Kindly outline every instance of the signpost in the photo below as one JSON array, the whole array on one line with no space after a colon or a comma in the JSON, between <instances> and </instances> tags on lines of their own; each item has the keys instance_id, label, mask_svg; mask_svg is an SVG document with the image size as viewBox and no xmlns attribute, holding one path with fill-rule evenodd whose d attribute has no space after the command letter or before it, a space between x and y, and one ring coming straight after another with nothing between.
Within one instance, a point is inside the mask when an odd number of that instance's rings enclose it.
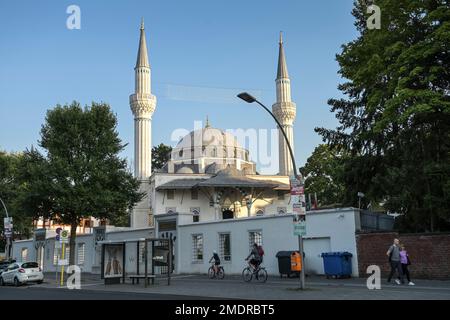
<instances>
[{"instance_id":1,"label":"signpost","mask_svg":"<svg viewBox=\"0 0 450 320\"><path fill-rule=\"evenodd\" d=\"M11 239L13 226L12 223L12 217L9 217L8 212L6 206L1 198L0 199L0 203L1 202L3 207L5 210L6 214L6 218L4 218L4 232L6 239L6 245L5 249L6 253L6 259L9 260L10 256Z\"/></svg>"},{"instance_id":2,"label":"signpost","mask_svg":"<svg viewBox=\"0 0 450 320\"><path fill-rule=\"evenodd\" d=\"M294 215L293 222L293 234L298 237L299 251L301 262L302 267L300 273L300 289L304 290L305 284L305 265L303 259L303 238L306 234L306 204L304 192L304 187L302 181L298 179L294 175L290 179L291 200L292 206L292 210Z\"/></svg>"},{"instance_id":3,"label":"signpost","mask_svg":"<svg viewBox=\"0 0 450 320\"><path fill-rule=\"evenodd\" d=\"M62 286L64 282L64 266L69 264L68 263L67 259L65 259L65 246L69 241L69 232L66 230L62 230L61 232L60 230L59 237L60 242L62 245L62 249L61 258L62 259L58 260L58 264L61 265L61 270L60 285Z\"/></svg>"}]
</instances>

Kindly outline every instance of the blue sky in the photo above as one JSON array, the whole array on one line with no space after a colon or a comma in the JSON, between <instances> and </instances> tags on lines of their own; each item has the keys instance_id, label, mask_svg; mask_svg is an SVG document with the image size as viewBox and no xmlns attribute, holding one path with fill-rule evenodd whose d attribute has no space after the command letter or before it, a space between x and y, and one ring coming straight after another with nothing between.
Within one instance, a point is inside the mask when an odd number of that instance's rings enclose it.
<instances>
[{"instance_id":1,"label":"blue sky","mask_svg":"<svg viewBox=\"0 0 450 320\"><path fill-rule=\"evenodd\" d=\"M194 121L204 120L207 114L213 127L225 129L276 128L273 120L255 105L248 105L234 97L243 90L255 93L266 105L271 106L275 100L275 82L279 31L283 30L286 55L292 87L292 96L297 105L297 118L295 124L295 152L298 165L303 165L321 138L313 131L316 126L335 127L337 123L326 102L329 98L341 96L336 86L343 81L337 73L338 67L334 54L341 52L340 46L357 36L351 14L352 0L231 1L134 1L78 0L0 1L0 150L21 151L37 143L41 126L47 109L76 100L85 105L93 101L109 103L118 118L118 129L121 139L129 144L122 155L131 159L133 152L133 119L127 99L134 89L134 67L138 47L140 18L144 16L152 74L152 90L159 100L153 119L153 145L163 143L174 145L170 135L177 128L193 129ZM81 10L81 30L66 29L67 6L77 4Z\"/></svg>"}]
</instances>

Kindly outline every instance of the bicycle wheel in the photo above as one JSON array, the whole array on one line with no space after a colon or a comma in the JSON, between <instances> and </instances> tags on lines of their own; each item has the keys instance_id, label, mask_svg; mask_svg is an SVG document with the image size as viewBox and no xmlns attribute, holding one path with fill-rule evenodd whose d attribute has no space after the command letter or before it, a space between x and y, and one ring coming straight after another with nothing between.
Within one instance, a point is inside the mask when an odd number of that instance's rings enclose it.
<instances>
[{"instance_id":1,"label":"bicycle wheel","mask_svg":"<svg viewBox=\"0 0 450 320\"><path fill-rule=\"evenodd\" d=\"M243 280L246 282L250 282L252 279L253 274L252 270L248 267L247 267L243 270L242 274Z\"/></svg>"},{"instance_id":2,"label":"bicycle wheel","mask_svg":"<svg viewBox=\"0 0 450 320\"><path fill-rule=\"evenodd\" d=\"M215 272L213 267L211 265L208 270L208 277L211 279L215 277Z\"/></svg>"},{"instance_id":3,"label":"bicycle wheel","mask_svg":"<svg viewBox=\"0 0 450 320\"><path fill-rule=\"evenodd\" d=\"M259 280L258 281L263 283L267 281L267 277L268 277L266 270L264 268L260 268L262 269L259 269L257 273L257 277L255 277Z\"/></svg>"},{"instance_id":4,"label":"bicycle wheel","mask_svg":"<svg viewBox=\"0 0 450 320\"><path fill-rule=\"evenodd\" d=\"M219 269L217 275L218 279L223 279L225 274L223 267L219 267Z\"/></svg>"}]
</instances>

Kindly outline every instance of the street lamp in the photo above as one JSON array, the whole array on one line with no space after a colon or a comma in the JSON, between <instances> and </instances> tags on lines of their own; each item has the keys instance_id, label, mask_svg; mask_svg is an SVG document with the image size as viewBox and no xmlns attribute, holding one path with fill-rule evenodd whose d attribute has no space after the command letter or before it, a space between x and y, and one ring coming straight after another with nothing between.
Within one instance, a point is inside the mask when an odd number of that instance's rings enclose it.
<instances>
[{"instance_id":1,"label":"street lamp","mask_svg":"<svg viewBox=\"0 0 450 320\"><path fill-rule=\"evenodd\" d=\"M5 234L6 238L6 248L5 246L6 259L8 260L10 256L10 234L6 235L6 230L4 229ZM8 212L6 206L1 198L0 197L0 202L2 203L4 210L5 208L6 216L9 224L9 217Z\"/></svg>"},{"instance_id":2,"label":"street lamp","mask_svg":"<svg viewBox=\"0 0 450 320\"><path fill-rule=\"evenodd\" d=\"M248 103L256 102L258 104L268 112L272 117L274 119L283 135L289 150L290 155L293 167L293 171L294 175L297 180L301 181L301 177L297 172L294 154L288 138L282 126L278 120L272 112L263 104L250 94L246 92L241 93L236 96ZM300 272L300 288L304 290L305 284L305 280L304 263L302 263L302 268ZM303 259L303 239L301 235L298 236L299 246L299 254ZM302 262L304 262L303 260L302 258Z\"/></svg>"},{"instance_id":3,"label":"street lamp","mask_svg":"<svg viewBox=\"0 0 450 320\"><path fill-rule=\"evenodd\" d=\"M365 197L365 194L361 192L358 192L357 195L359 199L358 204L359 210L361 210L361 199Z\"/></svg>"},{"instance_id":4,"label":"street lamp","mask_svg":"<svg viewBox=\"0 0 450 320\"><path fill-rule=\"evenodd\" d=\"M295 160L293 152L290 143L286 134L282 126L278 120L272 112L264 105L254 97L250 95L250 94L246 92L241 93L236 96L248 103L252 103L255 102L258 104L268 112L276 122L285 139L286 143L288 147L293 167L293 171L296 178L296 179L300 180L300 176L297 173Z\"/></svg>"}]
</instances>

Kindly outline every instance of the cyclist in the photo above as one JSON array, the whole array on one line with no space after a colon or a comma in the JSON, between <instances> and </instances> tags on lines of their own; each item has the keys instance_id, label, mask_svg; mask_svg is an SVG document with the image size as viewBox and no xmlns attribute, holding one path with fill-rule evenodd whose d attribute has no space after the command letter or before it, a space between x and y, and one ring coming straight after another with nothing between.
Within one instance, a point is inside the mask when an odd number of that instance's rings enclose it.
<instances>
[{"instance_id":1,"label":"cyclist","mask_svg":"<svg viewBox=\"0 0 450 320\"><path fill-rule=\"evenodd\" d=\"M254 243L252 247L251 251L247 258L244 260L248 261L248 260L251 256L249 263L253 268L255 270L257 269L261 262L262 258L260 254L260 250L257 243Z\"/></svg>"},{"instance_id":2,"label":"cyclist","mask_svg":"<svg viewBox=\"0 0 450 320\"><path fill-rule=\"evenodd\" d=\"M214 259L214 270L215 274L218 274L220 264L220 260L219 256L216 251L217 250L213 250L213 255L209 261L210 264Z\"/></svg>"}]
</instances>

